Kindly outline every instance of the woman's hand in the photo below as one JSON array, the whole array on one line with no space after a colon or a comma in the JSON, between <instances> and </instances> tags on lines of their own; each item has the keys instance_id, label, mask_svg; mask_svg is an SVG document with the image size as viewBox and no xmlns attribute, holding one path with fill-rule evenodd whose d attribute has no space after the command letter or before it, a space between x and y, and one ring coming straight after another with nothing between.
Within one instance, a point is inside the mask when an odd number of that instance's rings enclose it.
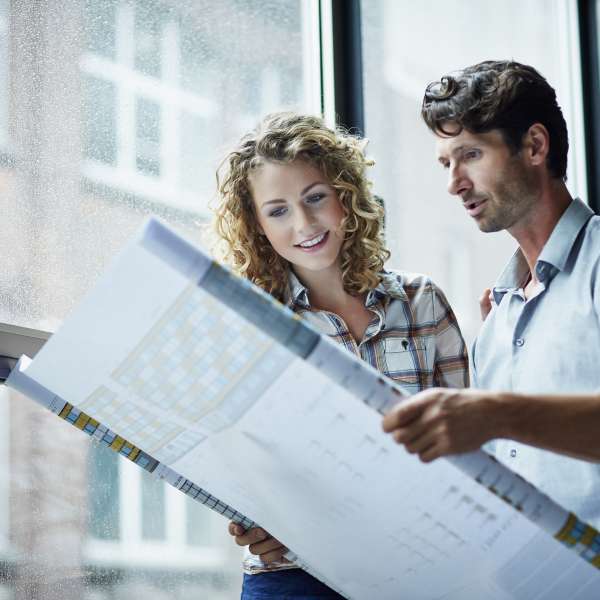
<instances>
[{"instance_id":1,"label":"woman's hand","mask_svg":"<svg viewBox=\"0 0 600 600\"><path fill-rule=\"evenodd\" d=\"M275 562L286 561L284 556L288 549L263 529L259 527L255 527L245 531L243 527L237 523L230 521L228 529L230 535L234 536L236 543L240 546L248 546L251 553L258 556L266 564Z\"/></svg>"}]
</instances>

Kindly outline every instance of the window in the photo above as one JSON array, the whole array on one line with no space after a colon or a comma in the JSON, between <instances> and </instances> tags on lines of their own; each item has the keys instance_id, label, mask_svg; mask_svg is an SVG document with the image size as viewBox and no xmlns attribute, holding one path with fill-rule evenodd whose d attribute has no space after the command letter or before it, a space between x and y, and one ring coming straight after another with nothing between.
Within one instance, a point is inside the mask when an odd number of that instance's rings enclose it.
<instances>
[{"instance_id":1,"label":"window","mask_svg":"<svg viewBox=\"0 0 600 600\"><path fill-rule=\"evenodd\" d=\"M276 108L298 106L302 96L303 66L300 60L289 60L289 53L281 50L285 35L285 48L301 48L302 14L297 3L266 3L262 10L279 26L268 28L259 16L264 12L252 10L252 3L234 2L229 4L240 27L234 37L223 36L222 25L212 29L208 24L205 11L192 3L186 10L177 10L174 5L146 0L101 3L88 0L86 16L87 51L81 59L81 69L86 79L88 118L84 119L85 149L84 175L92 181L187 210L202 212L214 184L215 155L211 149L223 144L223 125L231 122L231 131L241 131L255 124L262 114ZM255 42L267 29L275 47ZM217 13L225 13L226 2ZM223 77L228 71L231 81ZM319 111L315 103L310 109Z\"/></svg>"},{"instance_id":2,"label":"window","mask_svg":"<svg viewBox=\"0 0 600 600\"><path fill-rule=\"evenodd\" d=\"M109 260L149 213L155 213L196 240L214 190L214 170L226 147L268 112L287 108L320 113L322 86L332 82L332 73L321 74L321 45L319 11L330 15L328 0L82 0L18 3L0 0L0 99L0 154L9 144L15 158L0 169L3 216L0 222L0 322L53 331L104 269ZM231 542L222 519L103 448L21 396L0 390L0 462L0 597L102 600L112 598L204 598L228 600L239 597L240 553ZM513 247L510 238L480 235L446 194L444 177L433 159L433 144L417 113L425 84L444 72L492 56L511 57L535 64L557 86L574 143L569 178L574 192L584 194L579 109L572 3L562 0L508 0L504 3L431 0L426 4L380 0L362 3L366 130L375 164L375 191L385 198L393 266L430 273L449 295L468 338L478 329L476 297L495 277ZM324 89L323 105L333 105Z\"/></svg>"},{"instance_id":3,"label":"window","mask_svg":"<svg viewBox=\"0 0 600 600\"><path fill-rule=\"evenodd\" d=\"M150 212L158 215L195 240L208 217L207 203L214 193L214 171L226 148L269 111L289 109L320 113L321 95L317 0L180 0L76 0L66 3L10 3L0 0L0 77L11 81L9 113L5 86L0 85L0 152L9 128L16 165L7 165L0 175L3 215L0 227L0 251L6 260L0 273L0 322L52 332L97 278L110 259ZM0 597L5 591L2 576L15 565L23 566L5 585L7 597L86 599L156 597L230 599L239 597L242 558L226 531L226 521L91 441L26 398L2 390L0 418L10 401L10 430L20 432L10 439L0 434L0 553ZM6 452L10 452L10 474L6 473ZM8 46L15 54L6 62Z\"/></svg>"},{"instance_id":4,"label":"window","mask_svg":"<svg viewBox=\"0 0 600 600\"><path fill-rule=\"evenodd\" d=\"M571 142L569 182L573 193L585 196L585 179L581 170L584 165L581 128L576 116L580 113L578 67L575 49L577 45L575 18L571 4L560 0L512 0L499 4L490 2L468 3L458 0L429 2L427 12L418 3L378 2L362 2L366 136L371 140L369 150L376 162L373 172L375 191L385 198L387 213L387 238L392 251L391 265L397 268L427 273L444 289L455 310L466 338L472 340L479 327L477 300L484 288L492 285L515 248L515 242L505 233L483 235L466 217L460 204L446 192L445 174L435 161L433 139L420 117L420 106L425 86L445 73L490 58L511 58L535 65L556 88L567 119Z\"/></svg>"},{"instance_id":5,"label":"window","mask_svg":"<svg viewBox=\"0 0 600 600\"><path fill-rule=\"evenodd\" d=\"M217 118L217 104L213 86L207 84L217 75L212 66L202 61L202 48L191 40L200 37L194 25L185 25L194 16L159 3L140 0L136 2L88 2L86 15L87 51L82 57L81 68L90 92L85 100L89 117L84 120L85 138L84 173L90 180L103 183L116 189L199 212L203 206L195 194L212 183L212 155L204 149L214 146L220 132ZM205 71L205 86L198 85L197 71ZM186 136L186 126L191 125L198 136Z\"/></svg>"},{"instance_id":6,"label":"window","mask_svg":"<svg viewBox=\"0 0 600 600\"><path fill-rule=\"evenodd\" d=\"M116 566L129 565L134 555L138 563L146 566L154 564L177 570L196 568L218 568L226 558L226 553L214 551L224 533L224 520L176 490L105 447L90 442L88 460L89 466L88 495L89 499L88 524L88 539L85 546L85 558L90 564Z\"/></svg>"}]
</instances>

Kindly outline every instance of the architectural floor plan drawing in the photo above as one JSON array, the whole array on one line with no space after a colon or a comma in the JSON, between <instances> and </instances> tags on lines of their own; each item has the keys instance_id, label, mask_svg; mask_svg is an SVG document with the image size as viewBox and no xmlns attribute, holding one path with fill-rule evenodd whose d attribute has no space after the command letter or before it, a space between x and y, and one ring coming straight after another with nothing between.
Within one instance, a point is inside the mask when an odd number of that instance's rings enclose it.
<instances>
[{"instance_id":1,"label":"architectural floor plan drawing","mask_svg":"<svg viewBox=\"0 0 600 600\"><path fill-rule=\"evenodd\" d=\"M216 511L247 526L258 523L290 548L290 558L345 596L353 599L488 600L597 600L600 593L600 534L482 451L424 465L381 431L381 414L405 398L401 388L317 332L288 309L222 267L153 219L116 260L103 278L32 361L23 357L6 382L96 439Z\"/></svg>"}]
</instances>

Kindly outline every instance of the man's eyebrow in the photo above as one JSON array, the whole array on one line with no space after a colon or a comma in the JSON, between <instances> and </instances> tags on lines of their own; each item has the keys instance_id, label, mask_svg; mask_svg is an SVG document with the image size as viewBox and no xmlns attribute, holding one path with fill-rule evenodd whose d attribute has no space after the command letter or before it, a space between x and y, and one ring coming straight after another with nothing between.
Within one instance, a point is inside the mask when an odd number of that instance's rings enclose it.
<instances>
[{"instance_id":1,"label":"man's eyebrow","mask_svg":"<svg viewBox=\"0 0 600 600\"><path fill-rule=\"evenodd\" d=\"M470 146L470 144L463 144L461 145L456 147L451 150L450 155L454 155L454 156L462 153L466 147Z\"/></svg>"},{"instance_id":2,"label":"man's eyebrow","mask_svg":"<svg viewBox=\"0 0 600 600\"><path fill-rule=\"evenodd\" d=\"M461 154L467 148L471 148L477 144L462 144L454 148L448 153L443 155L439 155L437 160L441 163L447 160L448 155L451 156L455 156Z\"/></svg>"}]
</instances>

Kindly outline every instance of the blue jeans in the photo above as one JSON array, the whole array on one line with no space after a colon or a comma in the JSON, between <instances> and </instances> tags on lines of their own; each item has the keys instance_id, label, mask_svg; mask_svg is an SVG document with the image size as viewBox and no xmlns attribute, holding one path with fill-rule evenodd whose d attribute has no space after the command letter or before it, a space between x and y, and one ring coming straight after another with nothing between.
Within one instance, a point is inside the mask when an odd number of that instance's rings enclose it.
<instances>
[{"instance_id":1,"label":"blue jeans","mask_svg":"<svg viewBox=\"0 0 600 600\"><path fill-rule=\"evenodd\" d=\"M311 600L315 599L324 600L345 600L344 597L335 592L315 578L310 575L300 568L256 574L252 575L244 574L241 600Z\"/></svg>"}]
</instances>

